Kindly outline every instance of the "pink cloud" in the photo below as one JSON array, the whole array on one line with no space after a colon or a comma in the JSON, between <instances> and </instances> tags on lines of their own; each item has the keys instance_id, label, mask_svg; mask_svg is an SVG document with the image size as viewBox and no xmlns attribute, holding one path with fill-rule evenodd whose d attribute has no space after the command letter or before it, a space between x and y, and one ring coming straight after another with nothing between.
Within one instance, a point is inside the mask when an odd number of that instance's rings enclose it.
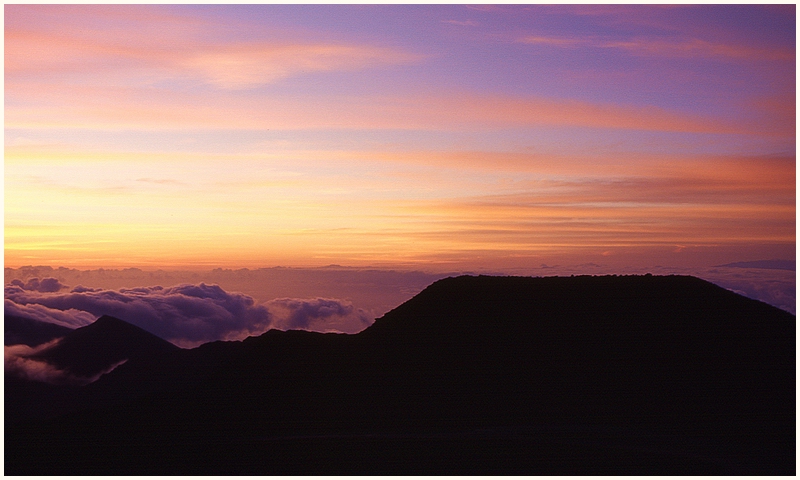
<instances>
[{"instance_id":1,"label":"pink cloud","mask_svg":"<svg viewBox=\"0 0 800 480\"><path fill-rule=\"evenodd\" d=\"M424 57L396 49L366 45L304 42L300 39L238 41L229 34L237 25L210 25L192 17L178 18L157 7L141 6L115 9L74 8L34 9L46 18L38 21L7 23L5 33L6 76L8 80L45 75L55 79L94 72L101 73L106 82L112 78L117 85L137 85L145 87L165 81L180 80L205 83L224 89L240 89L266 84L298 74L360 69L374 66L416 63ZM55 13L61 14L57 29L45 21ZM216 38L216 34L223 34L224 39Z\"/></svg>"},{"instance_id":2,"label":"pink cloud","mask_svg":"<svg viewBox=\"0 0 800 480\"><path fill-rule=\"evenodd\" d=\"M357 43L309 41L283 34L279 39L256 36L244 42L236 33L245 23L214 24L196 15L177 16L161 6L63 6L13 5L8 8L5 33L6 104L5 117L7 127L66 127L116 129L184 129L188 128L249 129L350 128L423 129L496 128L522 126L558 126L677 132L770 134L775 128L760 127L761 121L748 124L658 108L524 96L520 97L448 91L379 96L369 95L310 97L255 97L239 94L244 90L300 75L420 63L426 56L396 48ZM794 52L765 49L702 39L658 40L643 38L612 40L603 38L530 35L519 40L541 46L611 48L642 55L794 60ZM205 91L191 93L165 87L177 83L206 87ZM473 20L442 20L461 25L473 25ZM92 75L89 86L85 75Z\"/></svg>"},{"instance_id":3,"label":"pink cloud","mask_svg":"<svg viewBox=\"0 0 800 480\"><path fill-rule=\"evenodd\" d=\"M7 83L6 125L10 127L41 127L117 129L133 128L156 129L296 129L332 128L349 129L448 129L495 128L519 126L556 126L655 131L707 133L756 133L750 127L727 120L711 118L658 108L595 103L576 100L492 95L465 92L458 94L391 96L328 96L324 98L304 97L248 97L219 93L212 99L202 95L151 88L60 86L51 90L44 85ZM13 101L18 97L27 98L24 106Z\"/></svg>"},{"instance_id":4,"label":"pink cloud","mask_svg":"<svg viewBox=\"0 0 800 480\"><path fill-rule=\"evenodd\" d=\"M793 61L795 57L794 51L774 48L757 48L749 46L723 43L704 40L698 38L667 40L644 38L634 38L623 40L614 40L598 37L562 37L529 35L520 38L518 42L530 44L566 48L577 48L616 49L623 50L635 55L655 57L710 58L714 57L732 60L767 61Z\"/></svg>"},{"instance_id":5,"label":"pink cloud","mask_svg":"<svg viewBox=\"0 0 800 480\"><path fill-rule=\"evenodd\" d=\"M563 47L572 47L584 45L582 40L575 38L549 37L532 35L521 38L518 42L530 44Z\"/></svg>"},{"instance_id":6,"label":"pink cloud","mask_svg":"<svg viewBox=\"0 0 800 480\"><path fill-rule=\"evenodd\" d=\"M466 20L462 21L458 20L443 20L440 22L445 23L461 26L478 26L479 24L478 22L471 20Z\"/></svg>"},{"instance_id":7,"label":"pink cloud","mask_svg":"<svg viewBox=\"0 0 800 480\"><path fill-rule=\"evenodd\" d=\"M413 63L419 60L420 56L395 51L385 48L351 45L321 44L265 44L243 45L235 44L198 52L179 62L178 66L189 72L195 72L211 84L227 89L245 88L268 83L302 73L325 72L339 70L353 70L376 65Z\"/></svg>"}]
</instances>

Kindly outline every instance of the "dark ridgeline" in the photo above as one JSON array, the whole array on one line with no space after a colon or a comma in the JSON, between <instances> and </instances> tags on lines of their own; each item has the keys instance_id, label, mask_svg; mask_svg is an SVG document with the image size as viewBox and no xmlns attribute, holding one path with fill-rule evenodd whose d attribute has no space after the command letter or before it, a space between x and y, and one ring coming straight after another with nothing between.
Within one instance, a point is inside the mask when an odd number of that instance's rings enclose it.
<instances>
[{"instance_id":1,"label":"dark ridgeline","mask_svg":"<svg viewBox=\"0 0 800 480\"><path fill-rule=\"evenodd\" d=\"M440 280L357 335L273 331L238 342L213 342L188 351L165 347L159 339L110 317L69 334L62 342L85 357L54 349L40 355L67 368L94 357L91 369L104 368L126 356L129 360L86 387L61 387L58 401L72 397L72 412L34 420L7 407L36 399L58 387L24 388L6 378L5 474L565 474L710 474L795 475L795 316L692 277L632 276L527 278L511 277L462 277ZM119 342L120 337L136 339L134 348ZM111 355L103 340L113 344L120 355Z\"/></svg>"},{"instance_id":2,"label":"dark ridgeline","mask_svg":"<svg viewBox=\"0 0 800 480\"><path fill-rule=\"evenodd\" d=\"M163 354L180 350L175 345L131 324L109 316L102 316L90 325L74 330L57 343L44 349L30 358L43 360L59 369L70 373L78 377L91 377L101 373L122 361L146 360Z\"/></svg>"},{"instance_id":3,"label":"dark ridgeline","mask_svg":"<svg viewBox=\"0 0 800 480\"><path fill-rule=\"evenodd\" d=\"M55 324L37 320L6 314L4 317L4 345L17 345L22 344L34 347L64 336L73 331L70 328Z\"/></svg>"}]
</instances>

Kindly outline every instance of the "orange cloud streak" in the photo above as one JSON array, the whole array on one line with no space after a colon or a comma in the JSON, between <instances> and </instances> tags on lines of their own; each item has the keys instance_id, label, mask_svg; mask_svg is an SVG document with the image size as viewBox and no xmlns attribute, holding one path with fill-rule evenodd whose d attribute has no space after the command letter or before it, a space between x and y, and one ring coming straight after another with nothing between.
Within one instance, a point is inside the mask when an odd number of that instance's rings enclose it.
<instances>
[{"instance_id":1,"label":"orange cloud streak","mask_svg":"<svg viewBox=\"0 0 800 480\"><path fill-rule=\"evenodd\" d=\"M515 98L474 94L410 95L403 97L374 96L306 97L251 97L244 95L217 93L213 95L180 93L154 88L52 86L6 82L6 98L11 100L5 108L6 127L39 127L121 129L131 128L144 129L304 129L327 128L354 129L443 129L497 128L519 126L553 126L705 133L760 133L730 122L668 111L654 107L639 107L539 98ZM29 99L24 106L13 101L17 96Z\"/></svg>"}]
</instances>

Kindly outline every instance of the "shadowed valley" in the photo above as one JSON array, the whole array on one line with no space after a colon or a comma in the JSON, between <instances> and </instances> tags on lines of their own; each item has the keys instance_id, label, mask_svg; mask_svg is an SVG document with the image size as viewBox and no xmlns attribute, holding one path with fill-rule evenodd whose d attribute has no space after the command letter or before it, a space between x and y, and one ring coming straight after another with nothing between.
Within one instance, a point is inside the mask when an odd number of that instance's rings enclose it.
<instances>
[{"instance_id":1,"label":"shadowed valley","mask_svg":"<svg viewBox=\"0 0 800 480\"><path fill-rule=\"evenodd\" d=\"M439 280L356 335L273 330L240 342L214 342L183 350L123 321L106 316L35 351L29 358L81 378L102 374L94 383L54 385L18 378L6 369L5 474L600 474L795 474L795 316L692 277L645 276L588 277L461 277Z\"/></svg>"}]
</instances>

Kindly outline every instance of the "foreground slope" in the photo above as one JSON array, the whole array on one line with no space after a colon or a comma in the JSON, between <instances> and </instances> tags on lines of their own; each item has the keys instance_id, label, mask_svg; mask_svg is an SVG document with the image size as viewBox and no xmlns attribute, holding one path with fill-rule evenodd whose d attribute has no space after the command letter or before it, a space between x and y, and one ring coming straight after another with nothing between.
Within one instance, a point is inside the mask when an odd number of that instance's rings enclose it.
<instances>
[{"instance_id":1,"label":"foreground slope","mask_svg":"<svg viewBox=\"0 0 800 480\"><path fill-rule=\"evenodd\" d=\"M38 334L25 336L31 344L31 338L41 337L44 333L57 333L60 337L27 352L19 352L14 359L6 357L5 386L5 425L11 425L39 418L46 418L98 404L103 404L109 399L98 395L90 396L91 392L75 386L90 383L102 375L128 362L132 363L131 367L147 378L153 378L152 371L153 367L164 364L167 356L170 363L180 348L136 326L110 316L102 316L92 324L72 330L55 325L25 319L13 319L12 328L16 333L24 330L19 325L36 327L30 330ZM131 387L142 388L141 382L128 382L111 395L119 398L135 396L139 394L131 392ZM19 369L9 368L11 360L29 364L23 371L30 372L45 371L37 375L20 375ZM46 379L47 383L34 381L37 377ZM46 329L43 325L52 325L53 329Z\"/></svg>"},{"instance_id":2,"label":"foreground slope","mask_svg":"<svg viewBox=\"0 0 800 480\"><path fill-rule=\"evenodd\" d=\"M81 390L91 407L45 421L20 423L6 428L6 473L132 474L795 474L795 316L692 277L609 276L548 278L462 277L440 280L356 336L274 331L240 342L215 342L161 357L159 363L128 362Z\"/></svg>"}]
</instances>

